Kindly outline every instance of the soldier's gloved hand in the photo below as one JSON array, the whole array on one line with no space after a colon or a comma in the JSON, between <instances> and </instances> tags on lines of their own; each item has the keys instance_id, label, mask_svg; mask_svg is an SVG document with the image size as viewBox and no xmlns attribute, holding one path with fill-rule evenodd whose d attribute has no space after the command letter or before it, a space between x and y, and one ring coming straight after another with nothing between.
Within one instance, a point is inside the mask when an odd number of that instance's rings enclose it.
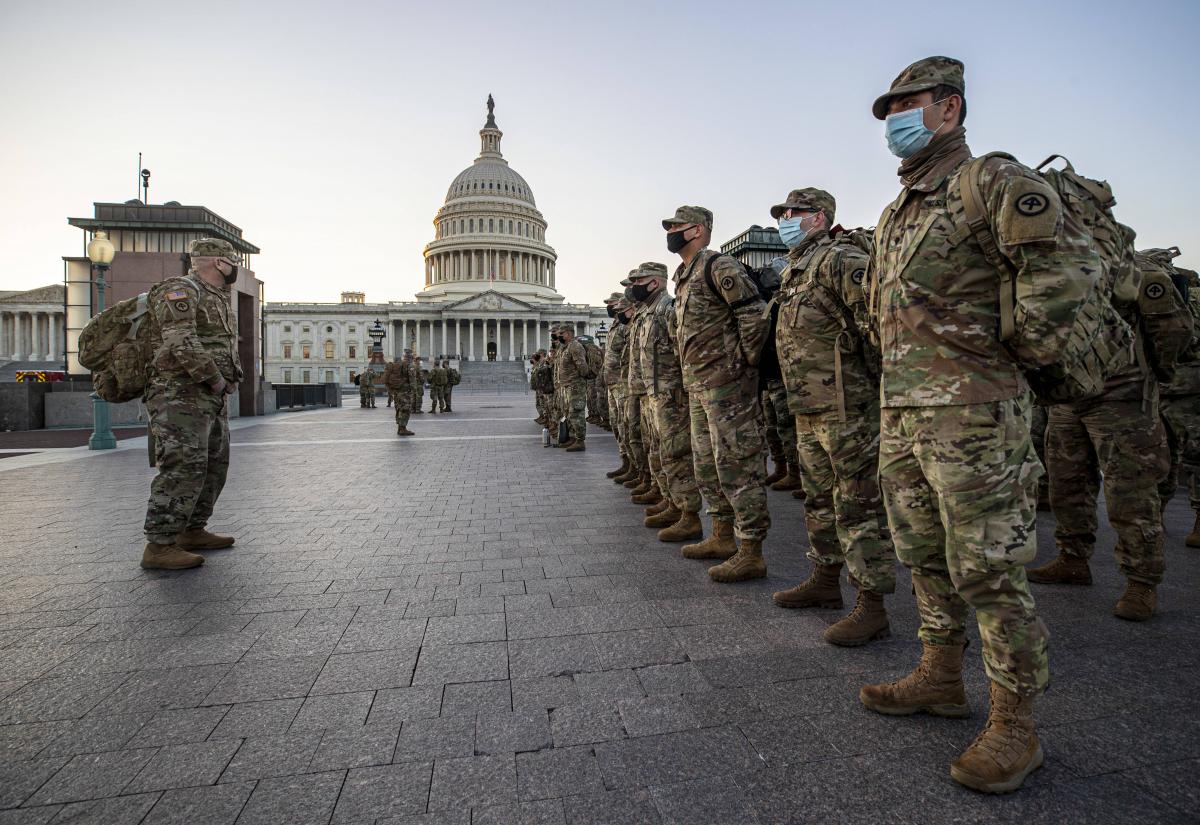
<instances>
[{"instance_id":1,"label":"soldier's gloved hand","mask_svg":"<svg viewBox=\"0 0 1200 825\"><path fill-rule=\"evenodd\" d=\"M219 377L215 382L210 382L209 386L213 393L218 395L226 393L227 388L227 383L223 377Z\"/></svg>"}]
</instances>

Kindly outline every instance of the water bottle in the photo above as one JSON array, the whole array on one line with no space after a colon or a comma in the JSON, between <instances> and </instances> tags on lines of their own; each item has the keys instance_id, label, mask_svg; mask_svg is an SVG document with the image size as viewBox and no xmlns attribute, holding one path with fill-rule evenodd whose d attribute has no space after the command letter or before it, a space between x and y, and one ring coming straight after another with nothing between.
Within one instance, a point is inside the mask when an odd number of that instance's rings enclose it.
<instances>
[{"instance_id":1,"label":"water bottle","mask_svg":"<svg viewBox=\"0 0 1200 825\"><path fill-rule=\"evenodd\" d=\"M547 427L543 427L542 432L542 447L550 447L550 433Z\"/></svg>"}]
</instances>

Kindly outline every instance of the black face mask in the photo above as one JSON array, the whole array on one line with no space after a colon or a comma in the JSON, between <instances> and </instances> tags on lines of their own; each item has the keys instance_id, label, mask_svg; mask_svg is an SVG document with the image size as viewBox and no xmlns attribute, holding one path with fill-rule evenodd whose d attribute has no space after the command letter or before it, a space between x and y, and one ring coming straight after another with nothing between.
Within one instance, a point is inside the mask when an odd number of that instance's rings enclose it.
<instances>
[{"instance_id":1,"label":"black face mask","mask_svg":"<svg viewBox=\"0 0 1200 825\"><path fill-rule=\"evenodd\" d=\"M231 265L233 270L228 274L222 273L225 285L233 285L237 281L239 273L239 267L236 265Z\"/></svg>"},{"instance_id":2,"label":"black face mask","mask_svg":"<svg viewBox=\"0 0 1200 825\"><path fill-rule=\"evenodd\" d=\"M616 311L611 305L607 307L607 314L610 319L616 317Z\"/></svg>"},{"instance_id":3,"label":"black face mask","mask_svg":"<svg viewBox=\"0 0 1200 825\"><path fill-rule=\"evenodd\" d=\"M620 324L624 325L628 323L628 318L624 314L620 314L615 317L615 321Z\"/></svg>"},{"instance_id":4,"label":"black face mask","mask_svg":"<svg viewBox=\"0 0 1200 825\"><path fill-rule=\"evenodd\" d=\"M685 238L686 233L691 227L687 229L667 233L667 248L673 255L677 253L691 242Z\"/></svg>"},{"instance_id":5,"label":"black face mask","mask_svg":"<svg viewBox=\"0 0 1200 825\"><path fill-rule=\"evenodd\" d=\"M652 292L648 284L633 284L630 289L632 294L633 299L639 302L644 302L651 296Z\"/></svg>"}]
</instances>

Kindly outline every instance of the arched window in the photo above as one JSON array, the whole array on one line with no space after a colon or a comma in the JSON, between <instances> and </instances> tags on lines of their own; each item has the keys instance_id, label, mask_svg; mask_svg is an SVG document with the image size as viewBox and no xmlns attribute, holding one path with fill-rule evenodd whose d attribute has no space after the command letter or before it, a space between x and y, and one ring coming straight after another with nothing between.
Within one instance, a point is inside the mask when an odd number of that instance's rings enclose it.
<instances>
[{"instance_id":1,"label":"arched window","mask_svg":"<svg viewBox=\"0 0 1200 825\"><path fill-rule=\"evenodd\" d=\"M514 230L514 228L513 221L509 220L508 225L508 234L513 234Z\"/></svg>"},{"instance_id":2,"label":"arched window","mask_svg":"<svg viewBox=\"0 0 1200 825\"><path fill-rule=\"evenodd\" d=\"M333 359L335 356L335 345L333 341L327 340L324 345L324 357L327 359Z\"/></svg>"},{"instance_id":3,"label":"arched window","mask_svg":"<svg viewBox=\"0 0 1200 825\"><path fill-rule=\"evenodd\" d=\"M494 221L493 219L489 219L488 224L488 229L489 233L495 232L494 227Z\"/></svg>"},{"instance_id":4,"label":"arched window","mask_svg":"<svg viewBox=\"0 0 1200 825\"><path fill-rule=\"evenodd\" d=\"M474 219L470 219L470 232L474 233L475 229L474 224Z\"/></svg>"}]
</instances>

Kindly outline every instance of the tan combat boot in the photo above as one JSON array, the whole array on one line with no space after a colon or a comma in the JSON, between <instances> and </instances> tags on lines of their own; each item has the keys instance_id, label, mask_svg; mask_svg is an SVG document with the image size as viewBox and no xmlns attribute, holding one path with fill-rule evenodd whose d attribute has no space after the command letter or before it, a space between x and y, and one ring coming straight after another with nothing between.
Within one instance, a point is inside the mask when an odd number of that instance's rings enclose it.
<instances>
[{"instance_id":1,"label":"tan combat boot","mask_svg":"<svg viewBox=\"0 0 1200 825\"><path fill-rule=\"evenodd\" d=\"M622 462L620 467L615 470L606 473L606 478L614 479L619 476L622 475L628 471L630 466L628 458L626 456L622 456Z\"/></svg>"},{"instance_id":2,"label":"tan combat boot","mask_svg":"<svg viewBox=\"0 0 1200 825\"><path fill-rule=\"evenodd\" d=\"M675 523L679 519L681 512L672 504L668 504L668 507L655 514L648 515L643 522L644 527L651 528L660 528L667 527Z\"/></svg>"},{"instance_id":3,"label":"tan combat boot","mask_svg":"<svg viewBox=\"0 0 1200 825\"><path fill-rule=\"evenodd\" d=\"M146 542L140 566L144 569L154 569L173 570L193 568L202 565L205 560L203 556L183 550L174 544L159 544L152 542Z\"/></svg>"},{"instance_id":4,"label":"tan combat boot","mask_svg":"<svg viewBox=\"0 0 1200 825\"><path fill-rule=\"evenodd\" d=\"M1194 548L1200 548L1200 513L1197 513L1195 523L1191 532L1185 537L1185 545Z\"/></svg>"},{"instance_id":5,"label":"tan combat boot","mask_svg":"<svg viewBox=\"0 0 1200 825\"><path fill-rule=\"evenodd\" d=\"M405 427L400 430L399 435L404 436L412 436L416 434L406 427Z\"/></svg>"},{"instance_id":6,"label":"tan combat boot","mask_svg":"<svg viewBox=\"0 0 1200 825\"><path fill-rule=\"evenodd\" d=\"M1157 596L1155 586L1139 581L1129 580L1123 594L1114 607L1113 615L1120 618L1131 621L1147 621L1154 615L1157 609Z\"/></svg>"},{"instance_id":7,"label":"tan combat boot","mask_svg":"<svg viewBox=\"0 0 1200 825\"><path fill-rule=\"evenodd\" d=\"M923 642L923 654L920 662L914 671L896 682L867 685L860 690L860 700L864 706L881 714L902 716L922 712L940 716L959 718L967 717L970 713L961 676L962 659L966 645L936 645Z\"/></svg>"},{"instance_id":8,"label":"tan combat boot","mask_svg":"<svg viewBox=\"0 0 1200 825\"><path fill-rule=\"evenodd\" d=\"M738 550L734 537L734 528L733 521L714 518L713 523L713 533L705 539L695 544L685 545L681 550L681 555L686 558L693 559L727 559L735 555Z\"/></svg>"},{"instance_id":9,"label":"tan combat boot","mask_svg":"<svg viewBox=\"0 0 1200 825\"><path fill-rule=\"evenodd\" d=\"M849 615L827 628L823 635L824 640L833 645L848 647L862 646L872 641L890 636L890 624L884 605L883 595L859 586L855 609Z\"/></svg>"},{"instance_id":10,"label":"tan combat boot","mask_svg":"<svg viewBox=\"0 0 1200 825\"><path fill-rule=\"evenodd\" d=\"M643 486L645 477L643 473L639 470L635 470L626 479L623 483L623 486L632 490L636 490Z\"/></svg>"},{"instance_id":11,"label":"tan combat boot","mask_svg":"<svg viewBox=\"0 0 1200 825\"><path fill-rule=\"evenodd\" d=\"M697 512L687 511L676 511L679 517L674 523L670 523L663 529L658 532L657 537L659 541L667 543L699 539L703 538L703 527Z\"/></svg>"},{"instance_id":12,"label":"tan combat boot","mask_svg":"<svg viewBox=\"0 0 1200 825\"><path fill-rule=\"evenodd\" d=\"M651 491L655 486L653 482L651 474L649 472L641 474L639 484L631 488L633 497L643 495Z\"/></svg>"},{"instance_id":13,"label":"tan combat boot","mask_svg":"<svg viewBox=\"0 0 1200 825\"><path fill-rule=\"evenodd\" d=\"M624 472L616 476L614 476L612 480L617 484L622 484L631 478L636 477L637 473L636 469L630 464L629 468Z\"/></svg>"},{"instance_id":14,"label":"tan combat boot","mask_svg":"<svg viewBox=\"0 0 1200 825\"><path fill-rule=\"evenodd\" d=\"M1082 585L1092 585L1092 579L1087 558L1064 553L1061 549L1057 557L1041 567L1027 569L1027 577L1029 581L1036 583Z\"/></svg>"},{"instance_id":15,"label":"tan combat boot","mask_svg":"<svg viewBox=\"0 0 1200 825\"><path fill-rule=\"evenodd\" d=\"M807 580L792 588L774 593L772 598L776 605L786 608L801 608L816 607L834 609L841 609L844 605L839 583L840 573L843 565L839 563L832 565L815 565Z\"/></svg>"},{"instance_id":16,"label":"tan combat boot","mask_svg":"<svg viewBox=\"0 0 1200 825\"><path fill-rule=\"evenodd\" d=\"M720 564L709 568L708 573L713 581L723 583L731 583L766 577L767 569L762 552L762 541L752 539L743 539L736 555Z\"/></svg>"},{"instance_id":17,"label":"tan combat boot","mask_svg":"<svg viewBox=\"0 0 1200 825\"><path fill-rule=\"evenodd\" d=\"M783 478L770 485L771 490L784 491L791 491L801 488L801 476L799 467L795 464L789 463L787 466L787 472Z\"/></svg>"},{"instance_id":18,"label":"tan combat boot","mask_svg":"<svg viewBox=\"0 0 1200 825\"><path fill-rule=\"evenodd\" d=\"M647 516L652 516L659 515L668 508L673 507L673 503L668 499L665 498L656 504L648 506L644 510L644 514Z\"/></svg>"},{"instance_id":19,"label":"tan combat boot","mask_svg":"<svg viewBox=\"0 0 1200 825\"><path fill-rule=\"evenodd\" d=\"M806 500L806 493L802 486L792 491L792 497L798 500L802 501Z\"/></svg>"},{"instance_id":20,"label":"tan combat boot","mask_svg":"<svg viewBox=\"0 0 1200 825\"><path fill-rule=\"evenodd\" d=\"M566 447L565 452L581 452L586 450L586 446L584 441L581 440L577 441L573 441Z\"/></svg>"},{"instance_id":21,"label":"tan combat boot","mask_svg":"<svg viewBox=\"0 0 1200 825\"><path fill-rule=\"evenodd\" d=\"M990 711L985 727L972 743L951 765L950 772L953 779L969 788L986 793L1008 793L1020 787L1026 777L1043 764L1044 755L1036 734L1032 713L1034 698L1021 697L992 681L990 685Z\"/></svg>"},{"instance_id":22,"label":"tan combat boot","mask_svg":"<svg viewBox=\"0 0 1200 825\"><path fill-rule=\"evenodd\" d=\"M217 535L209 532L204 528L190 530L180 533L176 540L176 545L180 548L186 550L208 550L225 549L234 545L235 541L233 537Z\"/></svg>"},{"instance_id":23,"label":"tan combat boot","mask_svg":"<svg viewBox=\"0 0 1200 825\"><path fill-rule=\"evenodd\" d=\"M635 491L631 496L631 501L636 504L647 505L651 505L656 504L662 501L663 497L657 484L653 484L646 492L639 494Z\"/></svg>"},{"instance_id":24,"label":"tan combat boot","mask_svg":"<svg viewBox=\"0 0 1200 825\"><path fill-rule=\"evenodd\" d=\"M768 486L772 485L786 476L787 472L787 466L786 462L776 461L772 473L766 478L764 483Z\"/></svg>"}]
</instances>

